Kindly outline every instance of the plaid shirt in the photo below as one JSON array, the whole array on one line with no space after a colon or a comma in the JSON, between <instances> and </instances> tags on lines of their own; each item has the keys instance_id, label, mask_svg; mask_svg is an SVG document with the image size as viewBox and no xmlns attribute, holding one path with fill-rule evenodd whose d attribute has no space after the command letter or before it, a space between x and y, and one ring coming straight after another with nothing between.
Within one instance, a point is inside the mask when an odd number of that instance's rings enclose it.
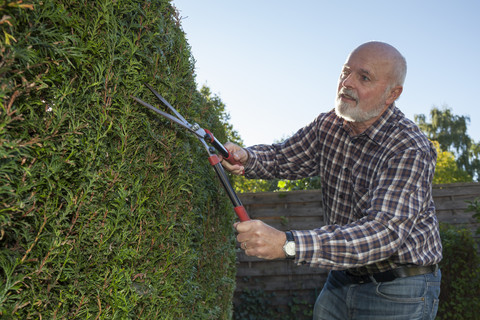
<instances>
[{"instance_id":1,"label":"plaid shirt","mask_svg":"<svg viewBox=\"0 0 480 320\"><path fill-rule=\"evenodd\" d=\"M334 270L351 269L360 273L372 273L386 271L405 264L430 265L440 262L442 255L442 247L432 194L432 182L436 160L436 151L430 142L417 126L392 104L373 125L360 135L355 136L347 122L337 116L333 110L319 115L313 122L282 143L270 145L259 145L248 148L249 157L245 173L246 177L268 179L274 178L293 179L316 176L321 176L323 204L327 226L312 230L293 230L296 246L296 263Z\"/></svg>"}]
</instances>

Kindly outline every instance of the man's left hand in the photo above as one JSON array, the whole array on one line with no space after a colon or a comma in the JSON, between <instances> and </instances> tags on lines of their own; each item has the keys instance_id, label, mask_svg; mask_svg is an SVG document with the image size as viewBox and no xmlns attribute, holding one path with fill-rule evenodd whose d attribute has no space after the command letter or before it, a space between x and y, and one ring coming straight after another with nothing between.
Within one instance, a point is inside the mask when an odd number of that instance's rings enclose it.
<instances>
[{"instance_id":1,"label":"man's left hand","mask_svg":"<svg viewBox=\"0 0 480 320\"><path fill-rule=\"evenodd\" d=\"M285 232L276 229L259 220L251 220L249 221L235 223L234 226L238 233L237 240L240 244L240 247L244 250L246 255L253 256L264 259L274 259L285 258L285 254L283 250L283 247L286 241L286 237Z\"/></svg>"}]
</instances>

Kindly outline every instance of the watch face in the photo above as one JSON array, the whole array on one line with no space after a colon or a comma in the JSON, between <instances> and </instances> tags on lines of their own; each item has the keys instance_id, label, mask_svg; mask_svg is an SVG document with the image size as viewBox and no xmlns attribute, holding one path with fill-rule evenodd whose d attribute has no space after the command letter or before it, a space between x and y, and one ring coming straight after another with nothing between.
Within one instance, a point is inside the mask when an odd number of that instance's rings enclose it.
<instances>
[{"instance_id":1,"label":"watch face","mask_svg":"<svg viewBox=\"0 0 480 320\"><path fill-rule=\"evenodd\" d=\"M294 256L295 254L295 242L292 241L288 242L285 246L285 250L286 254L290 256Z\"/></svg>"}]
</instances>

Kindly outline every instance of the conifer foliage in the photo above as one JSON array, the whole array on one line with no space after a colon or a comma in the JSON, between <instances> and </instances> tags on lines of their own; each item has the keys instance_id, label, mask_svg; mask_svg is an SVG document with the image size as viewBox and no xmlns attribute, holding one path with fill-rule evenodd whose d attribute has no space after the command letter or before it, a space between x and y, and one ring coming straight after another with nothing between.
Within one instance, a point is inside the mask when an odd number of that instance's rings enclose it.
<instances>
[{"instance_id":1,"label":"conifer foliage","mask_svg":"<svg viewBox=\"0 0 480 320\"><path fill-rule=\"evenodd\" d=\"M196 89L193 58L181 27L179 14L168 0L79 0L0 1L0 240L0 315L10 318L27 319L230 319L235 270L234 239L232 229L233 211L205 157L206 153L195 138L133 101L131 95L153 102L154 98L142 84L148 82L186 117L211 130L221 142L227 139L220 112Z\"/></svg>"}]
</instances>

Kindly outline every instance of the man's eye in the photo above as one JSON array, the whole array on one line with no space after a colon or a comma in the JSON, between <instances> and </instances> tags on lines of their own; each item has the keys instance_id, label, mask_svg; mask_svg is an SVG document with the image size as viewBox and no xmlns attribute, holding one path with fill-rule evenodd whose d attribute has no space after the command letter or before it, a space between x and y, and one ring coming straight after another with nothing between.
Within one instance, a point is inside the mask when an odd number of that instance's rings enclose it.
<instances>
[{"instance_id":1,"label":"man's eye","mask_svg":"<svg viewBox=\"0 0 480 320\"><path fill-rule=\"evenodd\" d=\"M361 78L362 81L370 81L370 78L368 76L364 75L362 75Z\"/></svg>"}]
</instances>

